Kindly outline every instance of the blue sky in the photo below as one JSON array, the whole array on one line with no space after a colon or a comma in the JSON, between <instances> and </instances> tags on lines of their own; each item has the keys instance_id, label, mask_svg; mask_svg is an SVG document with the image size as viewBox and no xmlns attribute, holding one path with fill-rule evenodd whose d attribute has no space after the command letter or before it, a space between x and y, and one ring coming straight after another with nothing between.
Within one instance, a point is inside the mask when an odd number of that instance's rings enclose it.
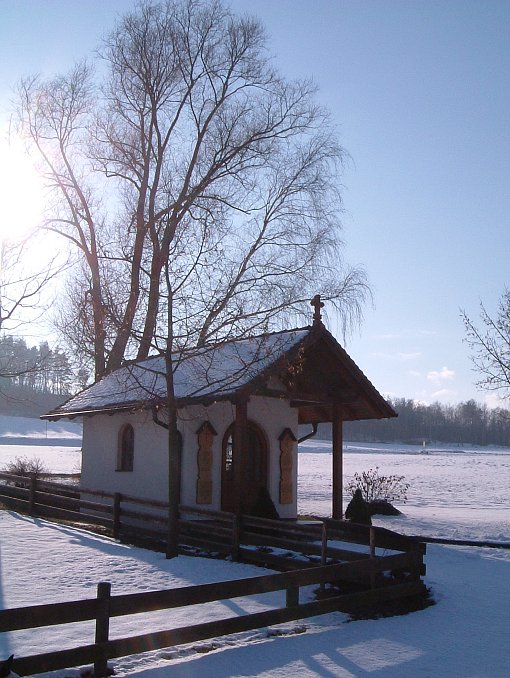
<instances>
[{"instance_id":1,"label":"blue sky","mask_svg":"<svg viewBox=\"0 0 510 678\"><path fill-rule=\"evenodd\" d=\"M374 308L367 307L362 330L347 340L347 350L382 393L428 401L456 402L473 397L482 401L486 395L476 390L459 309L463 308L476 318L480 299L493 311L507 283L510 260L510 3L506 0L277 0L231 0L234 10L255 14L265 23L279 68L288 77L312 77L319 86L319 100L332 112L341 142L351 157L342 179L345 212L343 218L347 260L366 266L374 296ZM74 60L90 53L118 15L135 4L128 0L0 0L0 120L5 122L11 85L22 75L36 71L48 73L66 69Z\"/></svg>"}]
</instances>

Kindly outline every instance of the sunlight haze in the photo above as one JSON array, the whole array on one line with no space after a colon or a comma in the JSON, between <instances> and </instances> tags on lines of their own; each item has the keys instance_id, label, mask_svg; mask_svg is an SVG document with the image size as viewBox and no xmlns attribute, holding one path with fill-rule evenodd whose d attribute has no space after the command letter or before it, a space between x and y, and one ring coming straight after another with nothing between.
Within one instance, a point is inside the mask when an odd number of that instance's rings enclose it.
<instances>
[{"instance_id":1,"label":"sunlight haze","mask_svg":"<svg viewBox=\"0 0 510 678\"><path fill-rule=\"evenodd\" d=\"M27 155L22 140L15 135L6 133L0 135L0 203L1 207L0 216L0 240L22 240L32 230L41 223L44 203L43 188L42 180L30 159Z\"/></svg>"}]
</instances>

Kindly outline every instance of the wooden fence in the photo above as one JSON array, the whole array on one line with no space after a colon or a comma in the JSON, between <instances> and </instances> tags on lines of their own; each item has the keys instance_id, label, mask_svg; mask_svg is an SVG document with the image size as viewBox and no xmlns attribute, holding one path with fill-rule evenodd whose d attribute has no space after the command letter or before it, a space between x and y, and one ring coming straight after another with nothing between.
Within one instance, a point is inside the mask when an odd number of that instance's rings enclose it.
<instances>
[{"instance_id":1,"label":"wooden fence","mask_svg":"<svg viewBox=\"0 0 510 678\"><path fill-rule=\"evenodd\" d=\"M419 567L419 554L415 552L324 566L237 580L132 594L111 595L111 586L108 582L99 583L96 598L76 601L0 610L0 632L95 620L95 641L83 646L36 655L16 658L13 669L21 676L94 663L94 675L99 676L107 675L107 661L115 658L226 635L340 610L348 612L362 605L371 605L398 598L422 595L426 589L421 581L410 581L394 586L377 586L362 592L335 595L311 602L299 603L300 587L360 578L360 574L372 579L389 569ZM251 595L286 590L286 606L261 612L234 617L226 617L209 622L116 639L109 639L110 618L194 605Z\"/></svg>"},{"instance_id":2,"label":"wooden fence","mask_svg":"<svg viewBox=\"0 0 510 678\"><path fill-rule=\"evenodd\" d=\"M97 676L105 673L107 660L116 657L256 628L336 610L352 611L366 605L424 594L425 588L420 577L425 574L424 561L425 545L417 540L383 529L323 518L308 522L278 521L186 506L180 506L179 543L182 549L196 549L228 555L235 559L265 565L285 572L261 577L124 596L111 596L109 584L100 584L97 599L28 607L0 611L0 632L96 619L96 641L83 647L16 659L15 671L23 675L94 662ZM136 543L149 540L151 545L165 546L168 504L39 479L34 474L29 478L0 472L0 501L6 506L32 515L68 520L80 525L100 527L116 538ZM255 614L117 640L109 640L109 621L111 617L208 602L282 589L287 591L287 607ZM327 582L335 582L335 596L309 603L299 604L299 587L317 583L323 589Z\"/></svg>"},{"instance_id":3,"label":"wooden fence","mask_svg":"<svg viewBox=\"0 0 510 678\"><path fill-rule=\"evenodd\" d=\"M353 524L347 521L319 518L310 522L273 520L250 516L238 516L231 513L181 505L179 523L179 543L182 548L192 548L231 556L235 560L242 560L285 570L335 561L347 562L360 560L377 554L377 550L418 553L421 557L421 565L411 574L419 576L425 573L423 562L424 544L414 538L401 535L386 529ZM135 543L146 543L164 549L167 532L167 503L43 480L33 475L29 478L0 472L0 501L9 507L37 516L67 520L86 525L100 526L117 539ZM352 548L352 543L366 547L364 552ZM295 556L290 558L281 553L283 548ZM277 549L279 553L270 552L272 548Z\"/></svg>"}]
</instances>

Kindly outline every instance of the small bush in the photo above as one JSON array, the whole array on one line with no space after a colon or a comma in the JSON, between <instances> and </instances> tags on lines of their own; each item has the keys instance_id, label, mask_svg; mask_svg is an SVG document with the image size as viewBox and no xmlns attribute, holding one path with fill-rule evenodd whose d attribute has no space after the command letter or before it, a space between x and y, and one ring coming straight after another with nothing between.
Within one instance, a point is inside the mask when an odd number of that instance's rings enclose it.
<instances>
[{"instance_id":1,"label":"small bush","mask_svg":"<svg viewBox=\"0 0 510 678\"><path fill-rule=\"evenodd\" d=\"M375 469L370 469L361 473L355 473L354 476L346 486L346 491L354 495L355 490L360 489L366 502L370 503L378 501L390 502L399 501L405 503L407 500L407 492L409 488L409 483L405 482L405 477L396 475L386 476L379 474L379 468L375 466Z\"/></svg>"},{"instance_id":2,"label":"small bush","mask_svg":"<svg viewBox=\"0 0 510 678\"><path fill-rule=\"evenodd\" d=\"M49 470L45 465L43 461L39 458L16 457L13 461L7 464L4 468L4 472L20 476L29 476L34 472L37 478L49 474Z\"/></svg>"}]
</instances>

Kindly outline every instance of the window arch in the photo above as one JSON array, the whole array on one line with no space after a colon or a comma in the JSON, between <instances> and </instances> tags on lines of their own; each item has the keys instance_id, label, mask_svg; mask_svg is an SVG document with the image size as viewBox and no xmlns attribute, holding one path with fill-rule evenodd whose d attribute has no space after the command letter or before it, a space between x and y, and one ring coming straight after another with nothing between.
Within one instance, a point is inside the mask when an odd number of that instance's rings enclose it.
<instances>
[{"instance_id":1,"label":"window arch","mask_svg":"<svg viewBox=\"0 0 510 678\"><path fill-rule=\"evenodd\" d=\"M119 433L117 459L117 471L133 471L134 459L134 430L132 425L128 423L122 426Z\"/></svg>"}]
</instances>

